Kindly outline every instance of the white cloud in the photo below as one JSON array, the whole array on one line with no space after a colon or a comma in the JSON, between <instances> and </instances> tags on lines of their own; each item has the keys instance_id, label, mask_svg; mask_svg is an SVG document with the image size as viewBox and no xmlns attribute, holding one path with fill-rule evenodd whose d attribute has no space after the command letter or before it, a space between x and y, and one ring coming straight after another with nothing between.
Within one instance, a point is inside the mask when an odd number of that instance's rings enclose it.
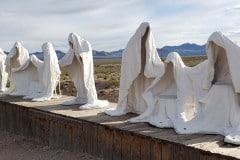
<instances>
[{"instance_id":1,"label":"white cloud","mask_svg":"<svg viewBox=\"0 0 240 160\"><path fill-rule=\"evenodd\" d=\"M240 4L238 4L234 6L233 9L235 9L240 10Z\"/></svg>"},{"instance_id":2,"label":"white cloud","mask_svg":"<svg viewBox=\"0 0 240 160\"><path fill-rule=\"evenodd\" d=\"M1 29L0 32L0 46L5 50L9 51L16 40L22 41L23 43L30 52L41 50L41 46L44 42L48 41L52 42L57 49L62 49L67 47L67 37L70 32L75 32L90 41L94 49L111 51L117 49L124 48L126 44L141 22L146 21L151 22L157 46L182 44L186 42L205 43L209 35L215 31L221 31L232 37L237 38L229 32L236 31L239 27L240 23L239 4L238 0L221 0L209 3L209 0L203 0L199 1L191 0L180 1L176 0L158 0L153 1L135 0L115 0L111 1L103 0L47 0L38 1L26 0L17 1L13 0L2 0L0 14L2 18L0 22Z\"/></svg>"},{"instance_id":3,"label":"white cloud","mask_svg":"<svg viewBox=\"0 0 240 160\"><path fill-rule=\"evenodd\" d=\"M225 1L219 1L219 3L212 3L207 6L208 2L204 0L200 1L188 1L183 1L187 3L184 5L188 5L193 9L186 9L183 11L176 14L171 15L171 17L163 18L159 18L159 20L155 21L153 26L158 26L158 36L155 41L162 46L167 44L170 45L180 44L186 42L193 42L201 44L207 43L206 42L211 33L215 31L221 31L228 36L230 31L238 29L239 24L240 14L232 10L228 10L237 2Z\"/></svg>"}]
</instances>

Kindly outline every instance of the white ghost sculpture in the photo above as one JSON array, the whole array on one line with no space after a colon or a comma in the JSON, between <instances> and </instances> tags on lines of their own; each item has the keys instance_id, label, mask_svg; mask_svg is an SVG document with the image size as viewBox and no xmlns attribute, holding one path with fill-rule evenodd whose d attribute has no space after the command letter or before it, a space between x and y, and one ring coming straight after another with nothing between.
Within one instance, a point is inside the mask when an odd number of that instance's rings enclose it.
<instances>
[{"instance_id":1,"label":"white ghost sculpture","mask_svg":"<svg viewBox=\"0 0 240 160\"><path fill-rule=\"evenodd\" d=\"M13 71L12 74L16 82L16 88L15 92L11 93L11 95L18 95L25 96L22 98L27 99L31 99L34 101L42 101L49 100L53 97L55 97L54 92L58 83L60 83L60 76L61 72L59 67L58 62L57 56L52 44L47 42L42 45L42 48L44 57L44 61L39 60L35 55L31 55L26 64L16 70Z\"/></svg>"},{"instance_id":2,"label":"white ghost sculpture","mask_svg":"<svg viewBox=\"0 0 240 160\"><path fill-rule=\"evenodd\" d=\"M68 105L81 104L80 109L89 109L100 108L105 107L109 105L109 102L105 100L98 100L97 95L95 84L94 75L94 71L93 58L92 49L90 43L86 40L80 37L76 34L74 33L70 33L68 38L69 44L69 50L68 52L59 62L60 67L67 72L72 79L72 80L77 91L77 95L74 99L67 101L64 102L63 105Z\"/></svg>"},{"instance_id":3,"label":"white ghost sculpture","mask_svg":"<svg viewBox=\"0 0 240 160\"><path fill-rule=\"evenodd\" d=\"M7 81L8 79L8 75L6 71L6 67L5 63L6 59L6 55L2 49L0 47L0 92L2 92L6 90Z\"/></svg>"},{"instance_id":4,"label":"white ghost sculpture","mask_svg":"<svg viewBox=\"0 0 240 160\"><path fill-rule=\"evenodd\" d=\"M215 134L220 134L225 136L225 142L240 145L240 98L239 94L240 90L240 78L238 68L240 68L240 64L238 61L240 58L240 47L238 46L222 34L218 32L214 32L209 38L206 47L206 51L208 59L194 67L188 67L184 65L180 56L175 52L169 54L165 61L166 68L165 73L161 76L157 77L149 88L147 88L143 95L148 105L146 110L141 115L130 120L133 122L148 122L151 124L161 128L168 127L174 128L177 133L184 134L200 133Z\"/></svg>"},{"instance_id":5,"label":"white ghost sculpture","mask_svg":"<svg viewBox=\"0 0 240 160\"><path fill-rule=\"evenodd\" d=\"M240 58L240 47L225 36L219 32L214 32L209 38L206 47L206 52L208 57L207 70L206 68L208 74L203 82L203 87L209 89L208 93L201 99L199 101L201 110L197 113L196 118L190 121L190 126L195 125L199 125L199 127L192 130L196 133L216 133L220 134L225 135L225 142L231 143L235 144L240 145L240 98L239 94L240 92L240 75L238 69L240 66L239 60ZM189 127L190 131L192 129L186 123L186 127Z\"/></svg>"},{"instance_id":6,"label":"white ghost sculpture","mask_svg":"<svg viewBox=\"0 0 240 160\"><path fill-rule=\"evenodd\" d=\"M105 113L111 116L119 116L131 112L135 113L140 114L145 111L147 106L145 101L142 96L143 92L150 86L155 77L161 76L164 72L164 66L159 56L156 48L155 43L151 29L150 23L143 22L139 27L133 36L132 36L123 52L122 56L121 73L120 82L119 97L117 107L106 110Z\"/></svg>"},{"instance_id":7,"label":"white ghost sculpture","mask_svg":"<svg viewBox=\"0 0 240 160\"><path fill-rule=\"evenodd\" d=\"M177 127L194 118L195 114L199 108L198 102L194 100L199 99L204 96L207 90L202 89L202 82L207 75L206 70L206 62L200 64L194 67L186 67L181 58L177 52L173 52L169 53L165 61L165 73L161 76L156 78L150 87L145 90L143 96L147 104L147 110L143 113L137 117L129 120L132 122L148 122L153 125L162 128L170 128Z\"/></svg>"},{"instance_id":8,"label":"white ghost sculpture","mask_svg":"<svg viewBox=\"0 0 240 160\"><path fill-rule=\"evenodd\" d=\"M18 83L19 84L19 82L17 82L13 74L13 72L20 70L22 68L28 63L29 59L29 54L27 50L22 46L20 42L16 42L8 55L7 54L5 65L6 63L6 70L8 74L8 78L10 82L10 87L4 92L2 93L7 94L9 94L16 91L17 88L16 83ZM28 87L28 84L25 85L20 83L19 87L20 91L22 88L23 90Z\"/></svg>"},{"instance_id":9,"label":"white ghost sculpture","mask_svg":"<svg viewBox=\"0 0 240 160\"><path fill-rule=\"evenodd\" d=\"M35 55L32 55L31 57L31 61L33 64L37 69L39 77L39 82L42 86L42 88L38 89L41 91L36 93L31 93L31 95L26 97L34 98L31 100L36 101L42 101L49 100L52 98L59 98L59 95L58 97L56 91L57 83L60 87L60 73L61 75L60 67L59 67L57 55L51 43L47 42L42 45L42 49L44 57L44 61L39 60ZM60 94L61 96L60 88L59 89ZM32 85L35 86L37 85Z\"/></svg>"},{"instance_id":10,"label":"white ghost sculpture","mask_svg":"<svg viewBox=\"0 0 240 160\"><path fill-rule=\"evenodd\" d=\"M202 96L195 97L194 103L198 105L194 118L181 124L175 125L176 132L184 134L193 133L221 134L225 136L225 141L231 143L240 145L240 99L239 95L240 89L240 78L238 70L236 69L240 67L238 60L240 57L240 47L238 46L220 32L214 32L209 38L206 47L206 51L208 59L204 62L202 62L205 72L201 74L202 78L198 78L199 83L198 84L201 88L206 90L205 94L200 95ZM193 74L189 74L189 75L194 83L198 79L192 79L194 76ZM191 85L194 87L197 85Z\"/></svg>"}]
</instances>

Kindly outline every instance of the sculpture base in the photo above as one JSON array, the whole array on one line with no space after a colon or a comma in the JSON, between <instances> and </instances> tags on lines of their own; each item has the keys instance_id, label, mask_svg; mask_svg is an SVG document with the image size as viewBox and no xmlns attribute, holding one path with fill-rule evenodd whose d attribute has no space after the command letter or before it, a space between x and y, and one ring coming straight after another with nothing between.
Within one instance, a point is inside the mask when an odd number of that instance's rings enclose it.
<instances>
[{"instance_id":1,"label":"sculpture base","mask_svg":"<svg viewBox=\"0 0 240 160\"><path fill-rule=\"evenodd\" d=\"M196 134L184 135L176 134L174 130L170 129L161 129L153 127L145 123L141 123L133 124L126 121L130 118L136 116L135 114L129 114L118 117L111 117L103 113L106 108L102 109L88 110L79 110L79 105L67 106L60 105L64 101L73 97L64 97L43 102L34 102L21 99L21 97L8 96L4 96L0 98L0 129L13 133L23 135L27 137L35 138L49 145L70 150L81 151L106 159L173 159L236 159L240 158L239 147L234 145L224 144L222 135L208 135Z\"/></svg>"}]
</instances>

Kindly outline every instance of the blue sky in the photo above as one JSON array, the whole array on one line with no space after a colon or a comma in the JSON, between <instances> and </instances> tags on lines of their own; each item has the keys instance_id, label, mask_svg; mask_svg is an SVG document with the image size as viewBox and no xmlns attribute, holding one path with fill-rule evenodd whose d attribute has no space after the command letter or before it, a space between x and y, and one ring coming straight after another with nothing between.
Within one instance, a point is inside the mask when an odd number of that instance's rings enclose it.
<instances>
[{"instance_id":1,"label":"blue sky","mask_svg":"<svg viewBox=\"0 0 240 160\"><path fill-rule=\"evenodd\" d=\"M151 24L157 47L161 47L167 45L178 45L186 42L202 44L206 43L207 39L213 31L221 31L227 36L235 42L239 44L240 40L240 0L219 0L215 1L203 0L199 1L195 0L40 0L0 0L1 7L0 14L1 19L0 24L1 28L0 33L0 47L7 52L11 49L15 41L19 41L31 52L40 51L43 43L47 41L53 43L55 48L66 51L68 47L67 39L69 32L74 32L86 39L91 43L93 49L109 51L125 48L128 41L140 24L142 22L147 21Z\"/></svg>"}]
</instances>

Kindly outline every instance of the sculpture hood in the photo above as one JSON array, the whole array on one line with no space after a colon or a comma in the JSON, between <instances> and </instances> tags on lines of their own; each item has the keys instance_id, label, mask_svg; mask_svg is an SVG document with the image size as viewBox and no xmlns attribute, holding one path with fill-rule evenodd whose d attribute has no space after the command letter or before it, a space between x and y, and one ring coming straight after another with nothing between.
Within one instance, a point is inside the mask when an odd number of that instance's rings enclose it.
<instances>
[{"instance_id":1,"label":"sculpture hood","mask_svg":"<svg viewBox=\"0 0 240 160\"><path fill-rule=\"evenodd\" d=\"M208 77L207 77L203 87L205 88L209 88L214 81L225 81L225 83L231 83L232 80L235 92L240 93L240 78L238 68L240 68L240 62L239 64L240 54L240 47L225 36L220 32L215 32L213 33L212 33L208 40L206 47L206 53L208 57L209 62L208 67L209 72Z\"/></svg>"}]
</instances>

